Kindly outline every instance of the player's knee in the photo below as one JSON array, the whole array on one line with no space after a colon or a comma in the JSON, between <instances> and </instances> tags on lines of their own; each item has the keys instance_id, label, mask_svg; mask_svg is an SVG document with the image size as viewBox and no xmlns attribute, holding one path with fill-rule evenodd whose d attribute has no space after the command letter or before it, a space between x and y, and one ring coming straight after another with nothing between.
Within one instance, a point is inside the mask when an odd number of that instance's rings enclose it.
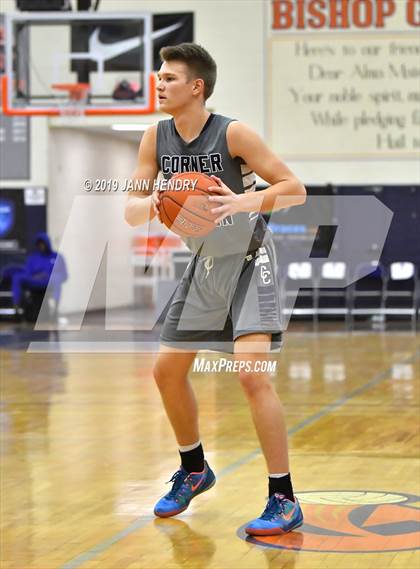
<instances>
[{"instance_id":1,"label":"player's knee","mask_svg":"<svg viewBox=\"0 0 420 569\"><path fill-rule=\"evenodd\" d=\"M243 389L245 393L248 397L253 397L261 394L272 389L269 376L265 373L261 373L250 371L243 370L239 372L239 380Z\"/></svg>"},{"instance_id":2,"label":"player's knee","mask_svg":"<svg viewBox=\"0 0 420 569\"><path fill-rule=\"evenodd\" d=\"M163 388L170 378L170 374L168 371L167 367L163 365L162 364L161 362L157 361L154 366L153 369L153 376L157 385L159 388Z\"/></svg>"}]
</instances>

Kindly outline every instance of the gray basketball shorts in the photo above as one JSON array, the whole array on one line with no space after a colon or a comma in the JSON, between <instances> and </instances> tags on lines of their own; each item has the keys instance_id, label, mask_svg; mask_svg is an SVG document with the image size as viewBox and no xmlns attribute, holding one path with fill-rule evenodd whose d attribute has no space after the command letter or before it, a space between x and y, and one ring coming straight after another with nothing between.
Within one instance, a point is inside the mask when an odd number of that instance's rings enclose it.
<instances>
[{"instance_id":1,"label":"gray basketball shorts","mask_svg":"<svg viewBox=\"0 0 420 569\"><path fill-rule=\"evenodd\" d=\"M280 303L280 291L275 251L273 241L269 240L266 244L248 255L238 254L221 257L204 257L197 255L192 258L176 290L161 331L160 343L176 348L194 351L204 349L233 353L233 341L242 336L253 333L264 333L271 334L271 350L278 350L282 344L282 333Z\"/></svg>"}]
</instances>

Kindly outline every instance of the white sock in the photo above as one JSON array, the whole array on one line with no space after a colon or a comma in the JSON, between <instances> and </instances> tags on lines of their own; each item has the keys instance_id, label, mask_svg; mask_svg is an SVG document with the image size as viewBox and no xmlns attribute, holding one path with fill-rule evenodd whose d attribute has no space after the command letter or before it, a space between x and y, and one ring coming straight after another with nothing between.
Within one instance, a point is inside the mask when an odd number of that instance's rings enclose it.
<instances>
[{"instance_id":1,"label":"white sock","mask_svg":"<svg viewBox=\"0 0 420 569\"><path fill-rule=\"evenodd\" d=\"M190 445L184 446L180 446L178 447L180 452L187 452L195 449L196 448L200 446L201 442L200 439L199 441Z\"/></svg>"},{"instance_id":2,"label":"white sock","mask_svg":"<svg viewBox=\"0 0 420 569\"><path fill-rule=\"evenodd\" d=\"M280 478L288 475L290 473L269 473L269 477L272 478Z\"/></svg>"}]
</instances>

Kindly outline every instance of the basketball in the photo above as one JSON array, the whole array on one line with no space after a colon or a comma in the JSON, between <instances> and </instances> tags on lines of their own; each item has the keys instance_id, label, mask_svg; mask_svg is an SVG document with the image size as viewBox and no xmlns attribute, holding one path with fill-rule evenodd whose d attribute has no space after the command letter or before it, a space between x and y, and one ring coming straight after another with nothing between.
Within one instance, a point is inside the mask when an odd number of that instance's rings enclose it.
<instances>
[{"instance_id":1,"label":"basketball","mask_svg":"<svg viewBox=\"0 0 420 569\"><path fill-rule=\"evenodd\" d=\"M210 212L218 204L209 202L207 198L211 193L208 188L217 184L213 179L205 174L197 172L183 172L175 175L170 179L167 190L161 191L159 211L162 222L171 230L182 237L200 237L209 234L216 226L214 222L218 215Z\"/></svg>"}]
</instances>

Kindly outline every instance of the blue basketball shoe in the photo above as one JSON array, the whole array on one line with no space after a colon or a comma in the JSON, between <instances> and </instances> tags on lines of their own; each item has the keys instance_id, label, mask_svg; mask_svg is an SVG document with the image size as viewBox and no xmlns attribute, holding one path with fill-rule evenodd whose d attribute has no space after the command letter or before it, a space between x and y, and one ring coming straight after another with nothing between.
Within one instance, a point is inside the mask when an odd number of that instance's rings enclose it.
<instances>
[{"instance_id":1,"label":"blue basketball shoe","mask_svg":"<svg viewBox=\"0 0 420 569\"><path fill-rule=\"evenodd\" d=\"M266 508L260 517L250 522L244 530L250 535L276 535L289 532L299 527L303 524L303 514L298 501L295 496L295 502L286 499L284 495L275 493L269 499Z\"/></svg>"},{"instance_id":2,"label":"blue basketball shoe","mask_svg":"<svg viewBox=\"0 0 420 569\"><path fill-rule=\"evenodd\" d=\"M216 480L214 473L205 461L205 466L203 471L198 473L189 473L181 466L179 470L174 474L169 482L173 482L173 486L169 493L162 497L157 503L154 510L155 515L161 517L169 517L177 515L187 509L191 500L198 495L210 489L215 484Z\"/></svg>"}]
</instances>

